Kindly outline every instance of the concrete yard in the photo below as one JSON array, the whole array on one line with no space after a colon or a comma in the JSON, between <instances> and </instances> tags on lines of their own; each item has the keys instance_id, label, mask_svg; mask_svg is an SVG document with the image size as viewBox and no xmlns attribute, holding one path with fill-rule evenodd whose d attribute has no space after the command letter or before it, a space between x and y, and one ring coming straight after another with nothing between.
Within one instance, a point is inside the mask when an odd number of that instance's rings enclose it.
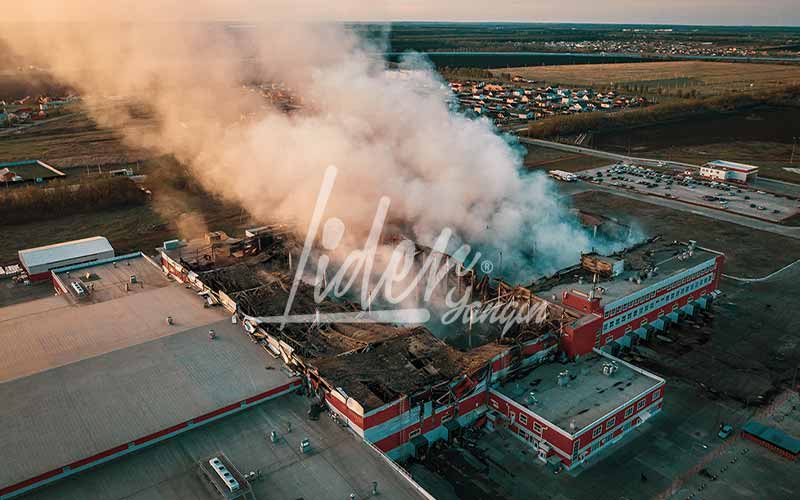
<instances>
[{"instance_id":1,"label":"concrete yard","mask_svg":"<svg viewBox=\"0 0 800 500\"><path fill-rule=\"evenodd\" d=\"M716 437L720 422L731 423L737 428L749 419L753 411L728 401L713 399L697 391L693 384L669 381L665 389L664 410L634 430L618 444L601 452L589 462L572 471L554 475L550 469L537 460L535 452L505 430L483 434L465 446L444 450L424 464L416 463L410 466L413 477L439 500L481 500L490 498L523 499L593 500L599 498L635 500L653 498L670 488L676 480L708 456L712 456L725 442Z\"/></svg>"},{"instance_id":2,"label":"concrete yard","mask_svg":"<svg viewBox=\"0 0 800 500\"><path fill-rule=\"evenodd\" d=\"M797 473L797 464L757 444L740 437L738 427L729 439L728 446L711 459L702 464L702 468L675 484L675 492L671 498L681 500L693 494L705 500L723 500L740 497L777 499L784 498L794 498L800 486L800 477ZM757 413L754 419L767 425L781 429L797 437L800 429L800 396L796 393L785 393L774 406Z\"/></svg>"},{"instance_id":3,"label":"concrete yard","mask_svg":"<svg viewBox=\"0 0 800 500\"><path fill-rule=\"evenodd\" d=\"M424 498L415 487L390 466L385 459L348 431L340 427L323 413L318 421L309 421L306 415L308 404L304 397L287 395L179 436L168 441L67 479L22 497L26 500L215 500L219 498L197 475L197 460L221 450L242 473L260 470L263 479L251 482L257 499L347 499L352 492L359 499L371 498L372 482L377 482L378 498L403 500ZM308 437L312 448L310 453L300 454L299 440ZM264 438L272 429L280 433L279 442L273 443ZM289 422L292 426L291 433L286 433Z\"/></svg>"}]
</instances>

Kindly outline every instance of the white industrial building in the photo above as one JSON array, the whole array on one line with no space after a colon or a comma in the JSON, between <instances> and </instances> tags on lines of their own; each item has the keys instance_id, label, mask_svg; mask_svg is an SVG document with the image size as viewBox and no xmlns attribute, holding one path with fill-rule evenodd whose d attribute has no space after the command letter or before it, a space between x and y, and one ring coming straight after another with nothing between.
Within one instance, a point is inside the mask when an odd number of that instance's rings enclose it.
<instances>
[{"instance_id":1,"label":"white industrial building","mask_svg":"<svg viewBox=\"0 0 800 500\"><path fill-rule=\"evenodd\" d=\"M52 269L114 257L114 249L105 237L97 236L88 238L28 249L18 251L18 259L32 281L43 280L48 278Z\"/></svg>"},{"instance_id":2,"label":"white industrial building","mask_svg":"<svg viewBox=\"0 0 800 500\"><path fill-rule=\"evenodd\" d=\"M706 178L724 181L743 183L753 182L757 178L758 172L758 167L756 166L721 160L714 160L700 167L700 175Z\"/></svg>"}]
</instances>

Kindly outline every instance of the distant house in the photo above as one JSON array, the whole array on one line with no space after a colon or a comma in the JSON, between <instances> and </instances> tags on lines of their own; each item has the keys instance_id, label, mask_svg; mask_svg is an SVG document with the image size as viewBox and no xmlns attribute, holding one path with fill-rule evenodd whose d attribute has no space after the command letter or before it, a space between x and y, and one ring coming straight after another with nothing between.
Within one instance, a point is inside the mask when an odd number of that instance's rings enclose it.
<instances>
[{"instance_id":1,"label":"distant house","mask_svg":"<svg viewBox=\"0 0 800 500\"><path fill-rule=\"evenodd\" d=\"M0 182L9 182L13 181L15 176L14 172L7 168L4 168L0 169Z\"/></svg>"}]
</instances>

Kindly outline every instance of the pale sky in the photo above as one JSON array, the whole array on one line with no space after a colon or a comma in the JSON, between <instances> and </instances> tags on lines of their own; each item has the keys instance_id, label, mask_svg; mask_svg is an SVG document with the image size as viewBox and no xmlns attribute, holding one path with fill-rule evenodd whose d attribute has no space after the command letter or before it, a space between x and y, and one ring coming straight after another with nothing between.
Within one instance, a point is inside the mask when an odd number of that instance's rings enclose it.
<instances>
[{"instance_id":1,"label":"pale sky","mask_svg":"<svg viewBox=\"0 0 800 500\"><path fill-rule=\"evenodd\" d=\"M570 0L563 2L548 0L256 0L163 0L156 2L137 0L28 0L13 2L16 6L4 14L5 21L53 20L80 21L105 19L167 21L181 20L192 21L229 21L260 22L286 18L349 21L492 21L687 24L763 25L800 26L800 0ZM19 15L15 15L14 9L20 9Z\"/></svg>"}]
</instances>

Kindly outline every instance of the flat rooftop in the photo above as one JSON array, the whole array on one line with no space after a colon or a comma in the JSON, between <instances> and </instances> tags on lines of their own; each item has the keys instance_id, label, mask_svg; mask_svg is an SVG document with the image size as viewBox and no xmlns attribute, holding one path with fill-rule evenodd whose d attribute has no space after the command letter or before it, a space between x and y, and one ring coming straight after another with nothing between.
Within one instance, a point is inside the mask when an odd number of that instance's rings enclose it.
<instances>
[{"instance_id":1,"label":"flat rooftop","mask_svg":"<svg viewBox=\"0 0 800 500\"><path fill-rule=\"evenodd\" d=\"M605 305L643 289L681 272L715 258L717 254L696 247L689 257L678 250L685 247L673 246L667 246L659 248L651 248L652 254L648 256L652 263L658 270L653 276L648 278L642 275L643 269L639 260L643 251L636 252L629 261L628 256L619 257L625 260L625 271L612 279L601 280L597 285L604 289L601 296L601 304ZM590 279L584 279L582 283L576 282L561 283L549 289L536 291L536 295L546 300L551 300L554 294L558 304L564 292L576 290L587 295L591 292L593 286Z\"/></svg>"},{"instance_id":2,"label":"flat rooftop","mask_svg":"<svg viewBox=\"0 0 800 500\"><path fill-rule=\"evenodd\" d=\"M141 293L135 293L121 298L83 305L75 305L62 296L49 297L0 308L0 383L55 368L120 349L216 322L227 316L220 309L203 307L201 298L191 290L186 290L175 282ZM175 324L167 325L166 316L172 316Z\"/></svg>"},{"instance_id":3,"label":"flat rooftop","mask_svg":"<svg viewBox=\"0 0 800 500\"><path fill-rule=\"evenodd\" d=\"M16 452L0 454L0 487L14 484L280 386L290 381L281 364L250 342L240 325L232 324L229 316L222 308L204 308L202 297L176 283L90 305L73 305L63 297L51 297L0 309L0 399L3 403L0 447ZM219 337L212 342L208 339L208 328L213 328ZM175 325L167 325L166 316L173 315Z\"/></svg>"},{"instance_id":4,"label":"flat rooftop","mask_svg":"<svg viewBox=\"0 0 800 500\"><path fill-rule=\"evenodd\" d=\"M603 365L611 359L593 352L577 362L565 363L549 363L535 368L520 378L510 380L494 389L500 393L524 406L565 431L576 434L602 417L624 405L641 394L661 384L663 380L637 370L622 362L617 361L618 370L611 376L603 375ZM566 370L569 372L570 379L566 386L558 386L558 374ZM531 403L529 393L534 393L536 402ZM576 427L572 431L569 424L574 421Z\"/></svg>"},{"instance_id":5,"label":"flat rooftop","mask_svg":"<svg viewBox=\"0 0 800 500\"><path fill-rule=\"evenodd\" d=\"M8 162L0 163L0 169L8 168L12 172L21 177L23 181L29 181L38 178L46 179L65 176L65 174L54 167L41 160L24 160L26 161Z\"/></svg>"},{"instance_id":6,"label":"flat rooftop","mask_svg":"<svg viewBox=\"0 0 800 500\"><path fill-rule=\"evenodd\" d=\"M286 395L180 435L167 441L34 491L24 497L29 500L214 500L220 499L197 475L198 460L221 450L241 473L260 470L263 478L250 483L257 499L347 499L352 492L359 499L371 498L372 481L378 482L379 498L398 500L416 500L425 498L381 456L358 438L323 414L317 422L307 418L308 403L305 397ZM305 454L299 452L299 441L307 436L312 450ZM278 443L272 443L264 438L273 429L279 433ZM286 432L290 422L293 430Z\"/></svg>"},{"instance_id":7,"label":"flat rooftop","mask_svg":"<svg viewBox=\"0 0 800 500\"><path fill-rule=\"evenodd\" d=\"M66 287L71 298L82 305L96 303L141 293L145 293L157 288L168 286L174 282L164 276L161 269L142 256L126 258L106 263L57 273L58 277ZM79 282L84 288L92 290L86 295L80 298L70 286L70 282ZM131 276L135 277L135 283L131 282ZM81 266L69 266L75 268Z\"/></svg>"}]
</instances>

